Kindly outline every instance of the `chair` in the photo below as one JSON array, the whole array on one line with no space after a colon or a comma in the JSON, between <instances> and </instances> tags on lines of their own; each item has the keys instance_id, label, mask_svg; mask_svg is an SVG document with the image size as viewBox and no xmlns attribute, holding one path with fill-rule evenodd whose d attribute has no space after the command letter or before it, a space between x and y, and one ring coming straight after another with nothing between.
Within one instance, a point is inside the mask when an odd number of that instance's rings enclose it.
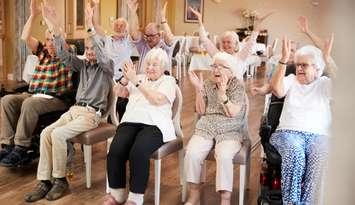
<instances>
[{"instance_id":1,"label":"chair","mask_svg":"<svg viewBox=\"0 0 355 205\"><path fill-rule=\"evenodd\" d=\"M179 153L179 164L180 182L183 187L183 190L185 190L187 186L183 182L183 135L181 127L181 122L180 118L182 107L182 94L180 88L176 84L176 97L172 107L173 115L173 122L177 139L168 142L163 145L150 156L154 161L155 182L155 186L154 190L155 192L154 205L160 205L160 190L161 168L161 160L167 156L178 151ZM185 195L181 196L184 202Z\"/></svg>"},{"instance_id":2,"label":"chair","mask_svg":"<svg viewBox=\"0 0 355 205\"><path fill-rule=\"evenodd\" d=\"M172 57L173 58L171 59L176 61L176 78L181 81L182 73L181 75L182 70L185 74L186 68L186 57L185 53L186 45L186 38L183 36L178 36L180 37L175 37L177 38L175 43L174 50ZM178 48L177 46L178 44Z\"/></svg>"},{"instance_id":3,"label":"chair","mask_svg":"<svg viewBox=\"0 0 355 205\"><path fill-rule=\"evenodd\" d=\"M107 140L115 135L118 124L117 116L116 111L116 104L117 98L114 94L112 88L109 94L108 107L107 111L103 114L102 118L106 120L109 116L112 122L112 123L105 122L101 122L98 127L80 134L70 140L70 142L82 144L84 152L84 158L86 177L86 187L89 188L91 187L91 173L92 151L92 145Z\"/></svg>"}]
</instances>

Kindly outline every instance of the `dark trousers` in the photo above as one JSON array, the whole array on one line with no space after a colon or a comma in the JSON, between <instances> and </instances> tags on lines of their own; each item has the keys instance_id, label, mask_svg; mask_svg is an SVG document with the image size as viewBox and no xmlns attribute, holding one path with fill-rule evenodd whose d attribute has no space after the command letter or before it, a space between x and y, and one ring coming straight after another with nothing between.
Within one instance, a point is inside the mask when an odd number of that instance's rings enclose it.
<instances>
[{"instance_id":1,"label":"dark trousers","mask_svg":"<svg viewBox=\"0 0 355 205\"><path fill-rule=\"evenodd\" d=\"M131 192L135 193L144 194L149 178L149 173L150 157L152 153L164 144L162 134L158 127L139 123L125 123L120 124L116 132L116 134L112 142L107 158L107 163L108 179L110 188L126 188L126 163L128 159L130 163L130 178L129 183Z\"/></svg>"},{"instance_id":2,"label":"dark trousers","mask_svg":"<svg viewBox=\"0 0 355 205\"><path fill-rule=\"evenodd\" d=\"M126 107L128 102L128 98L124 98L118 97L117 100L116 106L116 110L118 113L119 117L119 121L121 121L122 118L124 113L125 113Z\"/></svg>"}]
</instances>

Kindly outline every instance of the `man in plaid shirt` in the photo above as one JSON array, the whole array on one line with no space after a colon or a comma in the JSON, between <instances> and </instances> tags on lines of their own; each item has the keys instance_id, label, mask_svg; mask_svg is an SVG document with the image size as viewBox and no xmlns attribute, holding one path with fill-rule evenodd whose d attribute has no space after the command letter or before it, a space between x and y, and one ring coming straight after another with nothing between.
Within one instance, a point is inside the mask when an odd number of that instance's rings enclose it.
<instances>
[{"instance_id":1,"label":"man in plaid shirt","mask_svg":"<svg viewBox=\"0 0 355 205\"><path fill-rule=\"evenodd\" d=\"M50 112L68 109L66 103L62 100L65 94L72 89L71 74L70 68L68 67L56 57L56 50L53 41L53 36L50 32L46 31L45 36L45 43L43 44L31 35L32 30L35 19L42 12L36 0L31 0L31 14L24 27L21 37L34 54L38 56L40 63L36 67L27 93L7 95L2 98L0 111L1 119L0 129L1 129L0 141L2 149L0 151L0 165L10 167L19 166L30 160L28 152L31 142L32 135L37 123L39 115Z\"/></svg>"}]
</instances>

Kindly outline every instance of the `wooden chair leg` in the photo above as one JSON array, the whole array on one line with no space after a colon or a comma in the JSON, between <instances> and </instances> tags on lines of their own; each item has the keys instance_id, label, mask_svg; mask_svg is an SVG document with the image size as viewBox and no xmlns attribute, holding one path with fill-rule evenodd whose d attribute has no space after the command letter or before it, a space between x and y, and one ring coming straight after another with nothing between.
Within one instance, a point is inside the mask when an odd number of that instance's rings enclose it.
<instances>
[{"instance_id":1,"label":"wooden chair leg","mask_svg":"<svg viewBox=\"0 0 355 205\"><path fill-rule=\"evenodd\" d=\"M92 154L92 145L83 145L84 153L85 170L86 172L86 186L88 189L91 188L91 170Z\"/></svg>"},{"instance_id":2,"label":"wooden chair leg","mask_svg":"<svg viewBox=\"0 0 355 205\"><path fill-rule=\"evenodd\" d=\"M155 172L155 195L154 199L155 205L159 205L160 201L160 186L161 170L161 161L159 158L158 160L154 160L155 168L154 166Z\"/></svg>"}]
</instances>

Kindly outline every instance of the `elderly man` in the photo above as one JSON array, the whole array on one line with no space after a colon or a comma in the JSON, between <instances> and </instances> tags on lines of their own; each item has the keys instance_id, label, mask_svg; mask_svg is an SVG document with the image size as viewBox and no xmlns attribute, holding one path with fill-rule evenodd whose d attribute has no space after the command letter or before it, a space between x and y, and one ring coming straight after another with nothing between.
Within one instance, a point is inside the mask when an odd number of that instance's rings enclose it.
<instances>
[{"instance_id":1,"label":"elderly man","mask_svg":"<svg viewBox=\"0 0 355 205\"><path fill-rule=\"evenodd\" d=\"M27 45L39 59L39 65L35 68L33 76L30 82L29 89L27 93L8 95L1 99L1 134L0 141L2 148L0 151L0 165L8 167L20 166L31 160L28 152L30 148L32 135L37 123L39 115L49 112L63 110L67 109L67 105L63 100L68 92L72 89L71 75L70 68L57 58L57 56L53 41L53 34L47 30L45 33L45 43L43 44L31 35L36 17L41 13L40 6L33 0L31 2L31 14L24 27L21 38L25 41Z\"/></svg>"},{"instance_id":2,"label":"elderly man","mask_svg":"<svg viewBox=\"0 0 355 205\"><path fill-rule=\"evenodd\" d=\"M162 48L168 55L170 59L172 55L173 49L172 45L173 43L173 35L167 22L166 18L166 14L167 2L165 2L164 6L161 11L161 26L163 27L163 31L162 37L159 31L159 26L155 23L149 23L145 28L143 36L139 29L138 15L137 14L138 4L137 0L128 0L127 2L129 9L130 34L137 48L138 52L140 56L138 69L138 73L143 73L143 67L142 63L146 54L153 48ZM172 66L168 66L169 71L171 74L171 67ZM169 61L170 65L171 65L171 58Z\"/></svg>"},{"instance_id":3,"label":"elderly man","mask_svg":"<svg viewBox=\"0 0 355 205\"><path fill-rule=\"evenodd\" d=\"M92 29L90 31L90 40L85 41L85 60L80 59L66 50L64 41L59 30L60 26L55 10L45 3L44 10L44 15L48 25L54 32L55 36L54 40L58 55L63 61L70 65L72 69L80 73L80 80L76 98L76 103L54 123L44 129L41 134L40 147L40 158L37 173L37 179L40 181L33 191L24 197L27 202L33 202L45 197L48 200L55 200L61 197L68 189L69 185L66 179L67 145L67 140L72 138L81 133L97 127L101 119L102 113L107 110L109 92L112 87L113 67L113 62L106 53L102 42ZM87 26L93 28L92 18L93 14L92 8L87 8L86 14Z\"/></svg>"}]
</instances>

